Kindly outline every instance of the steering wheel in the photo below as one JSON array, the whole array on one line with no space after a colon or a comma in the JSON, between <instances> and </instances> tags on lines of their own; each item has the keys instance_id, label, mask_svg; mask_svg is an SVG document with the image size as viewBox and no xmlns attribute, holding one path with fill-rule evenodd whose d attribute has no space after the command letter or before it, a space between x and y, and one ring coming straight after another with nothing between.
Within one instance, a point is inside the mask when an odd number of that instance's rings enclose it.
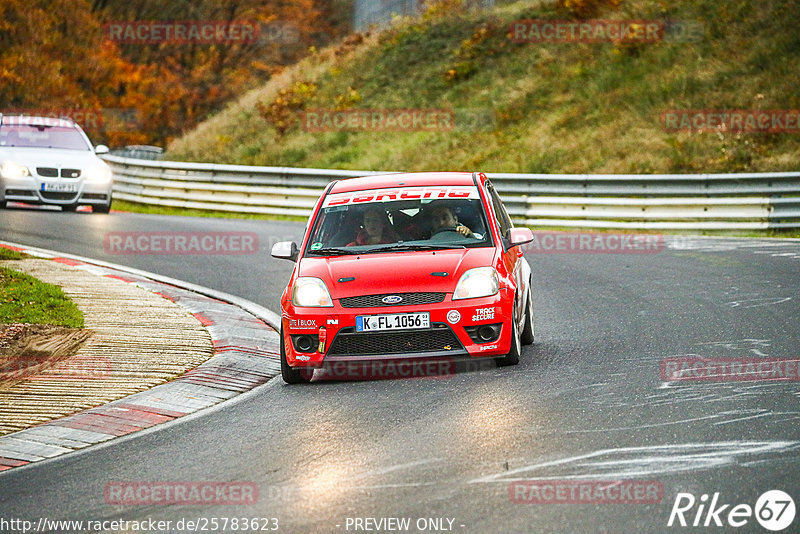
<instances>
[{"instance_id":1,"label":"steering wheel","mask_svg":"<svg viewBox=\"0 0 800 534\"><path fill-rule=\"evenodd\" d=\"M446 232L451 232L456 233L463 237L457 230L458 226L453 226L455 227L445 227L441 228L434 232L433 233L431 237L432 237L441 233Z\"/></svg>"},{"instance_id":2,"label":"steering wheel","mask_svg":"<svg viewBox=\"0 0 800 534\"><path fill-rule=\"evenodd\" d=\"M451 241L454 239L460 239L465 237L455 229L457 227L444 227L434 232L429 239L431 241Z\"/></svg>"}]
</instances>

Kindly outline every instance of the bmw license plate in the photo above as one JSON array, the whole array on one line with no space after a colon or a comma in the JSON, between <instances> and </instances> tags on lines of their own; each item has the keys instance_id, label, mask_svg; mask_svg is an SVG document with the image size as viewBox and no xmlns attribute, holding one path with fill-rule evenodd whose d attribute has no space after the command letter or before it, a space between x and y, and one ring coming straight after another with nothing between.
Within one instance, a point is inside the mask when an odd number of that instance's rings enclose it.
<instances>
[{"instance_id":1,"label":"bmw license plate","mask_svg":"<svg viewBox=\"0 0 800 534\"><path fill-rule=\"evenodd\" d=\"M356 316L356 332L363 332L380 331L391 330L403 330L425 328L430 328L430 318L428 312L413 313L389 314L366 316Z\"/></svg>"},{"instance_id":2,"label":"bmw license plate","mask_svg":"<svg viewBox=\"0 0 800 534\"><path fill-rule=\"evenodd\" d=\"M74 183L48 182L44 182L41 186L41 192L53 192L76 193L78 190L78 185Z\"/></svg>"}]
</instances>

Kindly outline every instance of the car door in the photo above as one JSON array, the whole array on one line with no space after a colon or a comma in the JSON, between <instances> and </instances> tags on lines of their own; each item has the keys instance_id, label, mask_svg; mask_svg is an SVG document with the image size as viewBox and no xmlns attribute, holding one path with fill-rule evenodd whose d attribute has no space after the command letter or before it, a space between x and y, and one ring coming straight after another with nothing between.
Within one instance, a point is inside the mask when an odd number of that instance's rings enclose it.
<instances>
[{"instance_id":1,"label":"car door","mask_svg":"<svg viewBox=\"0 0 800 534\"><path fill-rule=\"evenodd\" d=\"M491 182L487 181L485 187L497 225L504 240L502 260L507 270L513 278L517 289L515 297L516 310L519 314L526 309L529 283L531 270L527 260L523 257L522 246L505 247L513 224L496 190ZM515 318L519 326L520 315Z\"/></svg>"}]
</instances>

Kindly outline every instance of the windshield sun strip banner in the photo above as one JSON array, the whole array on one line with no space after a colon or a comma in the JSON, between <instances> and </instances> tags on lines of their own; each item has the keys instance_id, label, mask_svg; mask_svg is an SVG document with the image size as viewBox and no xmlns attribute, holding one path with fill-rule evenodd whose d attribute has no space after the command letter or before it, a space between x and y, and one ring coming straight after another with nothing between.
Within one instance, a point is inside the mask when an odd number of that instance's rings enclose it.
<instances>
[{"instance_id":1,"label":"windshield sun strip banner","mask_svg":"<svg viewBox=\"0 0 800 534\"><path fill-rule=\"evenodd\" d=\"M422 200L427 199L431 200L446 199L480 199L477 188L473 186L426 186L424 187L392 188L387 188L328 194L323 204L323 208L348 205L353 205L380 202L389 202L405 200Z\"/></svg>"}]
</instances>

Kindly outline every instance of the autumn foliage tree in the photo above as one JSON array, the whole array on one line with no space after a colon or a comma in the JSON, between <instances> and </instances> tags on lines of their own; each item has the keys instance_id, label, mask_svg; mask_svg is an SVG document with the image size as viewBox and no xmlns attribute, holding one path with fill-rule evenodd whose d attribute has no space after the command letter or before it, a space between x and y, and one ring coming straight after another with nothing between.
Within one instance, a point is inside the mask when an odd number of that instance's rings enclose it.
<instances>
[{"instance_id":1,"label":"autumn foliage tree","mask_svg":"<svg viewBox=\"0 0 800 534\"><path fill-rule=\"evenodd\" d=\"M324 44L347 29L330 24L331 0L200 0L191 2L155 0L130 0L123 2L103 0L4 0L0 4L0 112L95 112L94 120L75 116L95 140L116 146L139 143L164 144L172 137L193 126L243 91L261 84L287 64L294 62L307 53L310 46ZM264 31L257 40L244 42L126 42L113 38L108 29L110 23L156 22L162 21L233 22L249 21Z\"/></svg>"}]
</instances>

